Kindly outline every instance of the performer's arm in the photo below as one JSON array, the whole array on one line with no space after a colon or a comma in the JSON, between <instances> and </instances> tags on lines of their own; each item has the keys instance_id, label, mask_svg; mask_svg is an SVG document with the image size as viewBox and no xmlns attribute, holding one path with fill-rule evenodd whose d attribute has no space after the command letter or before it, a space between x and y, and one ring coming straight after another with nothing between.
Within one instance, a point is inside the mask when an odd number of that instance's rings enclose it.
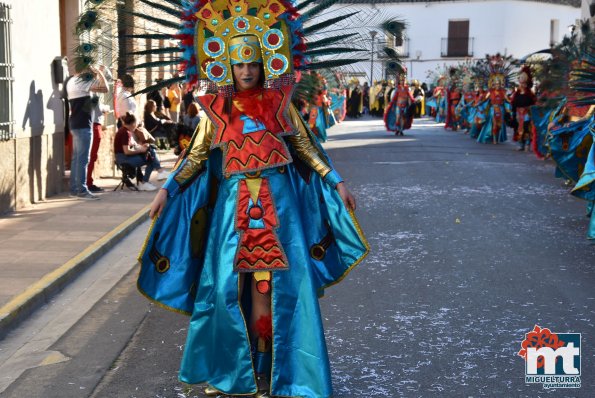
<instances>
[{"instance_id":1,"label":"performer's arm","mask_svg":"<svg viewBox=\"0 0 595 398\"><path fill-rule=\"evenodd\" d=\"M324 181L334 188L338 184L343 181L339 175L332 167L323 154L311 141L307 128L304 122L293 105L290 105L289 114L293 125L299 134L291 136L287 138L295 150L299 158L324 179Z\"/></svg>"},{"instance_id":2,"label":"performer's arm","mask_svg":"<svg viewBox=\"0 0 595 398\"><path fill-rule=\"evenodd\" d=\"M208 158L215 129L209 118L202 117L192 139L186 156L177 166L163 186L167 191L170 197L174 196L179 190L193 181L194 177L204 169L205 162Z\"/></svg>"}]
</instances>

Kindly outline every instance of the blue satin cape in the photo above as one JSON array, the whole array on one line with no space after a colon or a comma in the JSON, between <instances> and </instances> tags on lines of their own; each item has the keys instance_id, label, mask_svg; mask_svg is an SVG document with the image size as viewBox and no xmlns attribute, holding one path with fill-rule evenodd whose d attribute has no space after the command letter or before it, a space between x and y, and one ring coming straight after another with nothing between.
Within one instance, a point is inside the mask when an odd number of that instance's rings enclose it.
<instances>
[{"instance_id":1,"label":"blue satin cape","mask_svg":"<svg viewBox=\"0 0 595 398\"><path fill-rule=\"evenodd\" d=\"M488 110L487 121L483 125L478 137L477 136L477 141L481 143L493 143L492 129L494 114L494 107L496 106L500 107L501 114L503 119L501 125L500 131L498 133L497 138L497 142L501 143L507 141L506 124L504 118L505 112L510 112L510 106L507 102L503 105L494 105L492 104L480 105L478 109L481 111L482 107L489 106L489 112Z\"/></svg>"},{"instance_id":2,"label":"blue satin cape","mask_svg":"<svg viewBox=\"0 0 595 398\"><path fill-rule=\"evenodd\" d=\"M590 123L590 132L593 140L581 177L572 191L573 195L588 201L587 210L587 216L590 217L590 221L587 233L587 238L595 240L595 217L593 214L593 210L595 206L595 127L595 123Z\"/></svg>"},{"instance_id":3,"label":"blue satin cape","mask_svg":"<svg viewBox=\"0 0 595 398\"><path fill-rule=\"evenodd\" d=\"M577 121L561 127L551 129L548 143L550 148L551 155L557 166L556 171L556 176L562 178L569 179L575 182L580 179L581 169L585 162L585 158L582 157L581 153L585 152L583 147L587 138L590 134L590 124L593 123L593 116L592 118Z\"/></svg>"},{"instance_id":4,"label":"blue satin cape","mask_svg":"<svg viewBox=\"0 0 595 398\"><path fill-rule=\"evenodd\" d=\"M192 315L179 375L180 380L187 383L206 383L227 394L252 394L257 391L247 326L238 295L239 277L233 270L233 262L238 243L238 234L234 227L239 183L244 174L223 178L221 171L221 152L217 149L212 151L203 171L186 189L169 199L161 216L153 222L139 259L142 264L137 286L143 294L167 309ZM279 223L276 232L289 262L289 270L272 272L273 363L271 373L271 395L287 397L332 397L330 369L318 301L325 288L339 282L368 253L368 245L353 214L346 210L338 193L317 174L309 169L294 156L294 162L284 167L263 170L260 178L267 178ZM321 261L310 257L310 247L331 232L333 239ZM155 261L160 256L169 260L169 267L164 273Z\"/></svg>"}]
</instances>

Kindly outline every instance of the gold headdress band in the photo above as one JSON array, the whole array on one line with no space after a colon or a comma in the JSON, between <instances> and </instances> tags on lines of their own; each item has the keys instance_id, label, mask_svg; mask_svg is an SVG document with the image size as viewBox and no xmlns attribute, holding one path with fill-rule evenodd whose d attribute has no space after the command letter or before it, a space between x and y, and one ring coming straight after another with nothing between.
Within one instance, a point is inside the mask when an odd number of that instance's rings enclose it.
<instances>
[{"instance_id":1,"label":"gold headdress band","mask_svg":"<svg viewBox=\"0 0 595 398\"><path fill-rule=\"evenodd\" d=\"M233 89L233 79L231 69L232 63L255 62L259 61L245 61L249 59L257 59L259 52L264 68L266 82L277 79L282 75L289 74L288 78L292 79L291 55L289 39L290 33L287 24L277 17L287 10L283 4L275 0L271 0L264 6L259 7L255 16L248 13L248 2L244 0L231 0L227 2L219 1L206 3L196 14L198 21L195 43L201 43L196 47L197 58L202 60L199 73L201 79L208 79L218 85L220 93L229 94Z\"/></svg>"},{"instance_id":2,"label":"gold headdress band","mask_svg":"<svg viewBox=\"0 0 595 398\"><path fill-rule=\"evenodd\" d=\"M252 35L248 35L244 36L237 36L229 40L229 52L230 64L232 65L244 63L251 63L255 62L262 63L262 55L259 43L257 37Z\"/></svg>"}]
</instances>

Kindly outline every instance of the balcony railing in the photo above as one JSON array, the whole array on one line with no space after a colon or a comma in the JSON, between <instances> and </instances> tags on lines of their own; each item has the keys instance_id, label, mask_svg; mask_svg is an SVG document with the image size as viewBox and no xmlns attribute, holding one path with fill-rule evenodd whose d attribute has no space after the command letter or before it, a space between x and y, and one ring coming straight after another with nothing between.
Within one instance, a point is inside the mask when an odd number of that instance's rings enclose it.
<instances>
[{"instance_id":1,"label":"balcony railing","mask_svg":"<svg viewBox=\"0 0 595 398\"><path fill-rule=\"evenodd\" d=\"M396 46L395 49L399 55L403 58L409 58L410 48L410 39L408 38L403 38L400 46Z\"/></svg>"},{"instance_id":2,"label":"balcony railing","mask_svg":"<svg viewBox=\"0 0 595 398\"><path fill-rule=\"evenodd\" d=\"M441 57L473 57L474 38L469 37L467 38L442 38L441 47Z\"/></svg>"}]
</instances>

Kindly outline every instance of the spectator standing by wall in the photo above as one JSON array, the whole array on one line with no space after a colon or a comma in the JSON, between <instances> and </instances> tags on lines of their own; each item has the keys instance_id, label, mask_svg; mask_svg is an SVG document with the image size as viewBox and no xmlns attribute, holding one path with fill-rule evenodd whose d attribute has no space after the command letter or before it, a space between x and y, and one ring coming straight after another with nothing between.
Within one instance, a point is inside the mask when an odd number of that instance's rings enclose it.
<instances>
[{"instance_id":1,"label":"spectator standing by wall","mask_svg":"<svg viewBox=\"0 0 595 398\"><path fill-rule=\"evenodd\" d=\"M116 115L118 118L117 128L121 127L122 123L121 118L128 113L136 115L137 105L135 100L132 96L134 90L134 86L135 82L133 77L127 74L123 76L121 80L122 86L121 91L117 94L116 107Z\"/></svg>"},{"instance_id":2,"label":"spectator standing by wall","mask_svg":"<svg viewBox=\"0 0 595 398\"><path fill-rule=\"evenodd\" d=\"M107 93L108 89L105 77L101 71L91 66L89 69L78 73L67 81L66 88L70 109L69 122L72 138L73 148L71 162L70 187L70 196L88 200L98 199L99 198L91 193L87 185L87 171L93 138L93 105L91 95L92 92L99 93Z\"/></svg>"},{"instance_id":3,"label":"spectator standing by wall","mask_svg":"<svg viewBox=\"0 0 595 398\"><path fill-rule=\"evenodd\" d=\"M93 138L90 153L90 158L87 170L87 186L90 192L95 193L104 191L104 189L94 184L93 174L95 163L98 158L98 153L101 141L103 137L103 126L105 118L105 114L111 111L111 108L107 105L101 103L101 96L95 96L91 99L94 104L93 117L93 125L92 129L93 133Z\"/></svg>"},{"instance_id":4,"label":"spectator standing by wall","mask_svg":"<svg viewBox=\"0 0 595 398\"><path fill-rule=\"evenodd\" d=\"M182 91L180 85L175 83L168 87L167 95L170 103L170 117L173 122L177 123L179 122L181 102L182 98Z\"/></svg>"}]
</instances>

